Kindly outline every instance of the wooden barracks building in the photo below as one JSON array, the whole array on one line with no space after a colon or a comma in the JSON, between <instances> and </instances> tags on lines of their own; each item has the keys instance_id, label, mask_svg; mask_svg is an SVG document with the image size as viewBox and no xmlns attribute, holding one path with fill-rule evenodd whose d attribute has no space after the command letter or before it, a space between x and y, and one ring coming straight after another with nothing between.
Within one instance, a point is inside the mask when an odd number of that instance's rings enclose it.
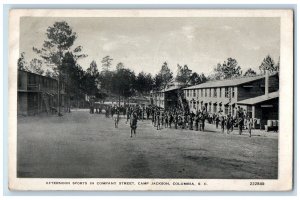
<instances>
[{"instance_id":1,"label":"wooden barracks building","mask_svg":"<svg viewBox=\"0 0 300 200\"><path fill-rule=\"evenodd\" d=\"M57 112L58 108L58 82L56 79L40 75L26 71L18 70L18 96L17 103L18 101L17 109L18 115L34 115L42 113L53 113ZM65 106L67 101L66 100L65 86L62 82L60 89L60 106L62 107L61 111Z\"/></svg>"},{"instance_id":2,"label":"wooden barracks building","mask_svg":"<svg viewBox=\"0 0 300 200\"><path fill-rule=\"evenodd\" d=\"M209 113L221 113L224 115L230 114L235 116L237 108L239 107L243 108L244 112L250 115L250 117L261 120L261 124L265 125L269 119L274 120L278 120L279 81L278 73L272 73L274 74L263 76L243 77L234 79L214 81L210 81L205 83L185 88L184 89L184 96L189 105L190 111L196 112L197 110L201 110L204 106Z\"/></svg>"},{"instance_id":3,"label":"wooden barracks building","mask_svg":"<svg viewBox=\"0 0 300 200\"><path fill-rule=\"evenodd\" d=\"M182 101L182 94L181 96L182 89L182 85L177 82L171 82L165 89L158 91L152 91L150 94L150 104L165 109L177 107L179 107L180 101Z\"/></svg>"}]
</instances>

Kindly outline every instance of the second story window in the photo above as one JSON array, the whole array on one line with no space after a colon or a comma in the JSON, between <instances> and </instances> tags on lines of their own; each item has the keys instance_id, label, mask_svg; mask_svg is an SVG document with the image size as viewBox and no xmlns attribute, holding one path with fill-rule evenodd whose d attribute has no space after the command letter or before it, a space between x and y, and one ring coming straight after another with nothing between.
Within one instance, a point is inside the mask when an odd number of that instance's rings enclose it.
<instances>
[{"instance_id":1,"label":"second story window","mask_svg":"<svg viewBox=\"0 0 300 200\"><path fill-rule=\"evenodd\" d=\"M213 97L217 97L217 89L215 87L213 90Z\"/></svg>"},{"instance_id":2,"label":"second story window","mask_svg":"<svg viewBox=\"0 0 300 200\"><path fill-rule=\"evenodd\" d=\"M235 90L233 86L232 91L232 98L236 97L235 96Z\"/></svg>"},{"instance_id":3,"label":"second story window","mask_svg":"<svg viewBox=\"0 0 300 200\"><path fill-rule=\"evenodd\" d=\"M193 93L193 97L196 97L196 90L194 88Z\"/></svg>"},{"instance_id":4,"label":"second story window","mask_svg":"<svg viewBox=\"0 0 300 200\"><path fill-rule=\"evenodd\" d=\"M219 88L219 97L222 97L222 90L223 89Z\"/></svg>"},{"instance_id":5,"label":"second story window","mask_svg":"<svg viewBox=\"0 0 300 200\"><path fill-rule=\"evenodd\" d=\"M209 97L211 97L211 89L209 89Z\"/></svg>"},{"instance_id":6,"label":"second story window","mask_svg":"<svg viewBox=\"0 0 300 200\"><path fill-rule=\"evenodd\" d=\"M229 96L228 87L226 87L225 90L225 97L228 98Z\"/></svg>"},{"instance_id":7,"label":"second story window","mask_svg":"<svg viewBox=\"0 0 300 200\"><path fill-rule=\"evenodd\" d=\"M205 89L205 97L207 97L207 89Z\"/></svg>"},{"instance_id":8,"label":"second story window","mask_svg":"<svg viewBox=\"0 0 300 200\"><path fill-rule=\"evenodd\" d=\"M203 97L203 89L201 89L201 97Z\"/></svg>"}]
</instances>

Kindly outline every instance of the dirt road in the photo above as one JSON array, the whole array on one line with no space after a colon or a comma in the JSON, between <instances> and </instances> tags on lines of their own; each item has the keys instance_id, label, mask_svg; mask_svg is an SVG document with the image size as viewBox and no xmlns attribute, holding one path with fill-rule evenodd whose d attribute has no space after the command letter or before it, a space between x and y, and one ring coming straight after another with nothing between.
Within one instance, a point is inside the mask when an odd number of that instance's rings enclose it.
<instances>
[{"instance_id":1,"label":"dirt road","mask_svg":"<svg viewBox=\"0 0 300 200\"><path fill-rule=\"evenodd\" d=\"M130 130L124 119L120 120L119 128L114 128L113 120L97 114L91 115L85 111L75 111L62 117L53 116L47 117L18 117L18 158L17 169L19 177L70 178L197 178L216 178L220 179L235 178L241 179L246 178L277 178L278 160L277 137L268 137L260 135L249 138L248 135L241 136L234 134L228 135L213 131L199 132L185 130L165 129L158 131L154 128L150 121L138 121L137 137L130 138Z\"/></svg>"}]
</instances>

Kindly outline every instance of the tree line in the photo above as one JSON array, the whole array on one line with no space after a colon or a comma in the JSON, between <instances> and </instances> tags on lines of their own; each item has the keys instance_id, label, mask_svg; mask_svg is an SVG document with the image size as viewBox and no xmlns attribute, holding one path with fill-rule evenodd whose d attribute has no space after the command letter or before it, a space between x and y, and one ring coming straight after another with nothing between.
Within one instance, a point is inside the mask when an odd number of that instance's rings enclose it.
<instances>
[{"instance_id":1,"label":"tree line","mask_svg":"<svg viewBox=\"0 0 300 200\"><path fill-rule=\"evenodd\" d=\"M80 46L74 47L74 43L77 38L77 33L73 31L67 22L64 21L60 22L56 22L46 30L46 37L41 48L33 47L33 51L39 56L28 63L25 58L25 52L21 53L17 63L19 69L33 72L42 75L55 78L67 85L68 93L71 99L83 99L85 94L95 96L100 100L112 95L126 98L137 95L148 95L151 90L159 90L166 89L170 82L175 81L184 86L194 85L203 83L209 80L218 80L227 79L244 76L253 76L257 74L254 70L249 68L244 74L235 58L229 58L222 64L218 63L213 73L207 76L203 73L199 74L190 70L187 64L181 65L177 63L177 71L174 75L167 62L162 63L160 71L154 75L142 71L137 74L123 63L119 62L113 71L112 66L113 59L108 55L102 58L100 67L94 59L85 71L79 64L77 60L89 56L81 52L84 47ZM274 61L268 54L259 67L261 75L268 71L279 71L279 60L276 65Z\"/></svg>"}]
</instances>

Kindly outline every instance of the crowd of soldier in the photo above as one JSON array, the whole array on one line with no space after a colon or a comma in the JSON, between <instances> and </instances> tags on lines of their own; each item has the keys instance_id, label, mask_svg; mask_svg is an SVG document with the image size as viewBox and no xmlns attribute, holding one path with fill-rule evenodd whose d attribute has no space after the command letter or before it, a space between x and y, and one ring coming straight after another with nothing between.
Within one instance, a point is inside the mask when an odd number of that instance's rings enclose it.
<instances>
[{"instance_id":1,"label":"crowd of soldier","mask_svg":"<svg viewBox=\"0 0 300 200\"><path fill-rule=\"evenodd\" d=\"M244 128L247 128L251 138L251 131L253 123L253 119L248 116L246 116L242 109L238 108L236 115L237 116L233 116L229 114L224 116L222 112L212 114L208 113L205 108L205 107L195 113L193 112L183 112L178 109L168 110L166 111L153 106L152 111L152 123L157 130L164 128L162 127L168 128L172 128L173 124L175 129L186 129L198 131L204 131L205 127L205 123L214 124L218 130L220 127L223 134L226 130L227 135L228 134L233 131L234 127L238 127L239 133L241 135Z\"/></svg>"},{"instance_id":2,"label":"crowd of soldier","mask_svg":"<svg viewBox=\"0 0 300 200\"><path fill-rule=\"evenodd\" d=\"M226 133L228 134L233 131L234 127L238 127L239 133L241 135L244 128L247 128L251 138L251 132L253 121L249 116L246 116L242 109L238 108L235 117L229 114L224 116L222 112L211 114L206 111L205 107L195 113L193 112L183 112L182 110L175 108L167 110L162 109L156 106L152 106L128 105L129 106L106 105L104 108L106 117L110 117L114 119L114 124L117 129L121 114L126 118L126 124L129 121L134 133L136 129L137 124L137 120L151 119L153 125L157 130L161 130L163 128L172 128L173 124L175 129L186 129L198 131L204 131L206 123L215 124L216 129L220 128L222 133ZM94 114L94 109L96 109L96 113L100 113L103 111L99 108L90 107L90 113ZM132 126L132 123L136 124Z\"/></svg>"}]
</instances>

